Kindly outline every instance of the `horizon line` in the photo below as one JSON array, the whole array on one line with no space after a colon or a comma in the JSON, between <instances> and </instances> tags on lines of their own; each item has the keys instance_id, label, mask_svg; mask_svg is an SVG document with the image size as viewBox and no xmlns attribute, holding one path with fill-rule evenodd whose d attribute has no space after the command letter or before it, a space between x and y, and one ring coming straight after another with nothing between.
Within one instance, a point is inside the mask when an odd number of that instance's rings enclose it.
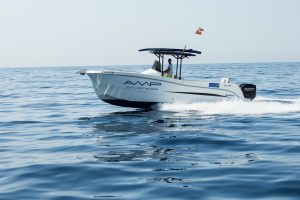
<instances>
[{"instance_id":1,"label":"horizon line","mask_svg":"<svg viewBox=\"0 0 300 200\"><path fill-rule=\"evenodd\" d=\"M103 67L103 66L107 67L112 66L110 67L121 66L141 66L152 65L150 64L104 64L100 65L55 65L31 66L0 66L1 69L8 69L27 68L50 68L67 67ZM262 63L260 64L267 63L300 63L300 61L264 61L262 62L213 62L215 63L207 62L201 63L183 64L186 65L203 65L207 64L211 65L216 64L255 64Z\"/></svg>"}]
</instances>

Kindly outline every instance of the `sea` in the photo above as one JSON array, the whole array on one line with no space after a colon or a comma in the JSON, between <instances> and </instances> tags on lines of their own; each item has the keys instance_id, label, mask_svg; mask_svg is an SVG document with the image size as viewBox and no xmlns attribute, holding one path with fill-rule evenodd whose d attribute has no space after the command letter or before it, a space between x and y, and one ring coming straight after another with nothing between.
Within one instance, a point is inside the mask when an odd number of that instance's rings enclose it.
<instances>
[{"instance_id":1,"label":"sea","mask_svg":"<svg viewBox=\"0 0 300 200\"><path fill-rule=\"evenodd\" d=\"M199 64L183 66L183 78L194 80L202 79L218 81L223 77L229 77L231 82L239 83L254 83L257 87L257 97L253 102L231 101L163 104L153 110L145 110L113 106L99 100L94 92L91 82L88 77L76 74L78 70L86 69L113 70L141 72L151 66L102 66L7 68L0 68L0 200L89 200L93 199L120 200L142 200L162 199L166 200L193 199L223 200L248 199L263 200L300 199L300 63L255 63L233 64Z\"/></svg>"}]
</instances>

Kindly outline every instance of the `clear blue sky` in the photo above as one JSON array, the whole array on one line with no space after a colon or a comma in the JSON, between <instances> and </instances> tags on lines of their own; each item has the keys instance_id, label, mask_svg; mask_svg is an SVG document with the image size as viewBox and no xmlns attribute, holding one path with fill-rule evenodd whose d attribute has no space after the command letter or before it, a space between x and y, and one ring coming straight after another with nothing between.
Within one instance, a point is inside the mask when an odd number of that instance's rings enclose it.
<instances>
[{"instance_id":1,"label":"clear blue sky","mask_svg":"<svg viewBox=\"0 0 300 200\"><path fill-rule=\"evenodd\" d=\"M0 67L45 66L78 66L101 65L136 64L145 64L153 62L154 57L145 53L138 53L137 49L149 47L168 47L183 48L185 44L189 48L201 50L203 54L190 60L191 63L257 62L300 61L300 0L228 0L224 1L216 0L138 0L0 0ZM204 35L200 36L193 34L198 26L205 29Z\"/></svg>"}]
</instances>

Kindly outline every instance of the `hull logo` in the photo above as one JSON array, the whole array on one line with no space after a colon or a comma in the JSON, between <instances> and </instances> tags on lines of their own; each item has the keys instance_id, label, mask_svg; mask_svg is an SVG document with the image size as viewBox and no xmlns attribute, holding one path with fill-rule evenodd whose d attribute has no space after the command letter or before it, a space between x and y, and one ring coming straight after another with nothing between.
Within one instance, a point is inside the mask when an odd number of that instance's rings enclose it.
<instances>
[{"instance_id":1,"label":"hull logo","mask_svg":"<svg viewBox=\"0 0 300 200\"><path fill-rule=\"evenodd\" d=\"M215 88L219 88L219 83L209 83L209 87Z\"/></svg>"},{"instance_id":2,"label":"hull logo","mask_svg":"<svg viewBox=\"0 0 300 200\"><path fill-rule=\"evenodd\" d=\"M163 84L159 82L147 82L147 81L142 83L139 81L134 82L128 81L127 81L124 83L122 84L133 85L146 86L144 85L149 86L160 86Z\"/></svg>"}]
</instances>

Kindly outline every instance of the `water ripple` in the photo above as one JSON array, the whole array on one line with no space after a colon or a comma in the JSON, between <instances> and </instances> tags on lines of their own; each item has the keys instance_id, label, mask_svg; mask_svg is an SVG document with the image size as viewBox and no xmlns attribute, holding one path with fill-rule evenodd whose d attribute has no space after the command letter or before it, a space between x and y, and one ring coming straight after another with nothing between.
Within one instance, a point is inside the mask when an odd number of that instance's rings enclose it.
<instances>
[{"instance_id":1,"label":"water ripple","mask_svg":"<svg viewBox=\"0 0 300 200\"><path fill-rule=\"evenodd\" d=\"M190 65L184 73L186 79L217 78L229 74L232 81L255 82L258 89L258 98L252 102L231 101L214 103L176 104L164 104L155 110L137 110L112 106L98 100L88 78L84 76L76 76L75 71L87 67L63 68L40 68L6 69L4 74L0 72L1 85L0 104L0 199L10 200L15 199L114 199L236 199L299 199L300 175L300 136L299 132L300 122L300 88L299 81L300 63L259 63L257 64L242 64ZM126 70L141 71L148 66L133 67L127 66ZM119 65L109 69L120 69ZM97 67L97 69L108 69L107 67ZM200 66L202 73L196 73Z\"/></svg>"}]
</instances>

